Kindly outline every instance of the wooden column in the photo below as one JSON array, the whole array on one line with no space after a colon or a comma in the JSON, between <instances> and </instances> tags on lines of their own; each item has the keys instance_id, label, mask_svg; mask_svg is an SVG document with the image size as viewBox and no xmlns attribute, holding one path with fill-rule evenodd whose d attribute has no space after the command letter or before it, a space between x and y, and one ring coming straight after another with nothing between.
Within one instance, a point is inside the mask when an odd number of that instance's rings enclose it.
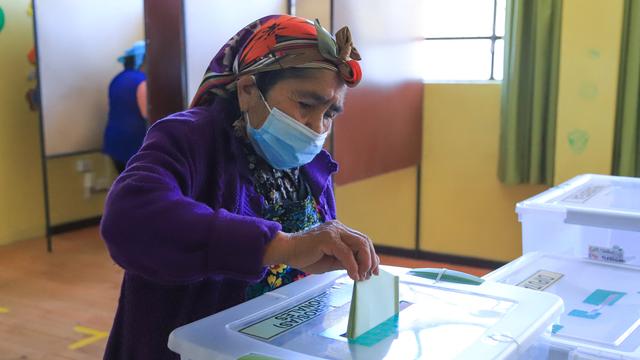
<instances>
[{"instance_id":1,"label":"wooden column","mask_svg":"<svg viewBox=\"0 0 640 360\"><path fill-rule=\"evenodd\" d=\"M148 91L149 121L154 122L173 113L186 109L186 94L184 42L184 25L183 6L181 0L145 0L145 28L147 45L146 58L146 67Z\"/></svg>"}]
</instances>

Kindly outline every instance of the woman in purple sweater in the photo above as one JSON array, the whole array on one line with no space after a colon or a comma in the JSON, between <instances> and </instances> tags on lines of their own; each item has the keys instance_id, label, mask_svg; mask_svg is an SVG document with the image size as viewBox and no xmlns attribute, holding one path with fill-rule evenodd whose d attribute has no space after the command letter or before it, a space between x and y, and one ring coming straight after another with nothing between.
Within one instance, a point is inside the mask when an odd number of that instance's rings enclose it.
<instances>
[{"instance_id":1,"label":"woman in purple sweater","mask_svg":"<svg viewBox=\"0 0 640 360\"><path fill-rule=\"evenodd\" d=\"M312 273L345 268L352 279L361 280L378 273L379 259L370 240L364 235L336 221L331 175L337 171L337 165L322 147L335 117L341 112L346 88L355 86L361 79L358 53L353 45L348 28L340 29L334 38L316 23L297 17L276 15L262 18L242 29L214 57L189 110L169 116L150 127L141 150L132 159L109 193L101 226L101 232L112 257L125 271L118 308L104 359L178 359L167 347L168 334L175 328L220 311Z\"/></svg>"}]
</instances>

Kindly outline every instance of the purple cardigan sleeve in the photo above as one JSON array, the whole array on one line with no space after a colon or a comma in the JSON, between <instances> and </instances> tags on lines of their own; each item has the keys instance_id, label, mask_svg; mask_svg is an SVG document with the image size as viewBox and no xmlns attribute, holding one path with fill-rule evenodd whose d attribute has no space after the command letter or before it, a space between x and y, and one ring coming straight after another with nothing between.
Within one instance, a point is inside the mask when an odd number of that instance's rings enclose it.
<instances>
[{"instance_id":1,"label":"purple cardigan sleeve","mask_svg":"<svg viewBox=\"0 0 640 360\"><path fill-rule=\"evenodd\" d=\"M210 276L226 276L255 282L262 277L265 269L261 264L266 246L281 228L280 224L262 219L238 215L222 209L214 210L205 204L194 200L188 196L198 170L202 173L207 169L195 169L196 164L205 164L196 157L197 136L190 136L187 121L175 121L170 120L157 123L149 130L143 147L130 161L127 169L115 182L108 196L101 225L101 233L115 262L127 270L158 282L171 283L186 283Z\"/></svg>"}]
</instances>

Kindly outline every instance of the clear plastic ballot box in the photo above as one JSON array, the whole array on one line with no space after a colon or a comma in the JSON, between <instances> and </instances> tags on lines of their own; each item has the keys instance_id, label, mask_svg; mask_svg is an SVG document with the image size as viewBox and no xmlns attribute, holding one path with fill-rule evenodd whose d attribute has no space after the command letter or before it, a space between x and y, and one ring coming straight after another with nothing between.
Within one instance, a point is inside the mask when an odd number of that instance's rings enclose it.
<instances>
[{"instance_id":1,"label":"clear plastic ballot box","mask_svg":"<svg viewBox=\"0 0 640 360\"><path fill-rule=\"evenodd\" d=\"M486 279L558 295L564 300L565 311L549 333L543 335L536 347L540 351L537 358L562 359L640 359L640 257L640 179L599 175L581 175L518 204L516 208L522 227L524 256L487 275Z\"/></svg>"},{"instance_id":2,"label":"clear plastic ballot box","mask_svg":"<svg viewBox=\"0 0 640 360\"><path fill-rule=\"evenodd\" d=\"M226 310L174 330L169 337L169 348L180 355L182 360L227 359L384 359L518 359L557 320L563 309L562 299L553 294L487 281L479 285L454 284L408 275L405 268L383 267L388 271L399 276L399 313L355 339L345 338L353 284L344 271L336 271L320 275L313 275Z\"/></svg>"}]
</instances>

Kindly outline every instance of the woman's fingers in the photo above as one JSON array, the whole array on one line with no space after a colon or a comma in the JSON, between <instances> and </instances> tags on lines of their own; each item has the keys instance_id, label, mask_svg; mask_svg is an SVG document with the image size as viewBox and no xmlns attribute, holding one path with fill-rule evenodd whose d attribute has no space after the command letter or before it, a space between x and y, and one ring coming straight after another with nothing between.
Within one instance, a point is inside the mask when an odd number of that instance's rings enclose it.
<instances>
[{"instance_id":1,"label":"woman's fingers","mask_svg":"<svg viewBox=\"0 0 640 360\"><path fill-rule=\"evenodd\" d=\"M372 273L376 275L376 276L379 275L379 271L380 259L378 255L376 253L376 264L372 271Z\"/></svg>"},{"instance_id":2,"label":"woman's fingers","mask_svg":"<svg viewBox=\"0 0 640 360\"><path fill-rule=\"evenodd\" d=\"M359 265L354 256L354 252L344 243L339 239L331 238L327 245L328 247L325 252L326 255L334 256L340 263L348 273L350 277L354 280L361 280L359 269Z\"/></svg>"},{"instance_id":3,"label":"woman's fingers","mask_svg":"<svg viewBox=\"0 0 640 360\"><path fill-rule=\"evenodd\" d=\"M367 275L371 268L371 261L370 250L369 245L367 239L361 237L357 235L351 233L347 231L341 230L340 235L341 241L348 246L354 255L357 262L358 272L361 279L365 279Z\"/></svg>"},{"instance_id":4,"label":"woman's fingers","mask_svg":"<svg viewBox=\"0 0 640 360\"><path fill-rule=\"evenodd\" d=\"M379 259L376 254L371 240L367 236L362 233L352 229L337 221L332 223L339 228L344 241L350 246L356 255L359 267L359 271L363 279L368 279L372 273L378 274L378 269Z\"/></svg>"},{"instance_id":5,"label":"woman's fingers","mask_svg":"<svg viewBox=\"0 0 640 360\"><path fill-rule=\"evenodd\" d=\"M325 273L326 272L343 269L343 267L336 257L325 255L319 261L301 269L299 269L306 273L313 274Z\"/></svg>"},{"instance_id":6,"label":"woman's fingers","mask_svg":"<svg viewBox=\"0 0 640 360\"><path fill-rule=\"evenodd\" d=\"M372 242L369 242L370 249L371 263L371 267L367 278L368 278L372 275L379 275L379 258L375 251L375 249Z\"/></svg>"},{"instance_id":7,"label":"woman's fingers","mask_svg":"<svg viewBox=\"0 0 640 360\"><path fill-rule=\"evenodd\" d=\"M372 241L367 237L369 248L370 255L371 259L371 267L368 274L367 278L369 278L372 274L379 275L379 268L378 270L379 262L379 258L377 255Z\"/></svg>"},{"instance_id":8,"label":"woman's fingers","mask_svg":"<svg viewBox=\"0 0 640 360\"><path fill-rule=\"evenodd\" d=\"M337 221L329 221L306 232L294 234L292 238L293 252L289 264L309 272L316 273L329 271L341 268L346 270L351 278L355 280L366 280L373 274L379 274L379 259L371 241L366 235L349 228Z\"/></svg>"}]
</instances>

